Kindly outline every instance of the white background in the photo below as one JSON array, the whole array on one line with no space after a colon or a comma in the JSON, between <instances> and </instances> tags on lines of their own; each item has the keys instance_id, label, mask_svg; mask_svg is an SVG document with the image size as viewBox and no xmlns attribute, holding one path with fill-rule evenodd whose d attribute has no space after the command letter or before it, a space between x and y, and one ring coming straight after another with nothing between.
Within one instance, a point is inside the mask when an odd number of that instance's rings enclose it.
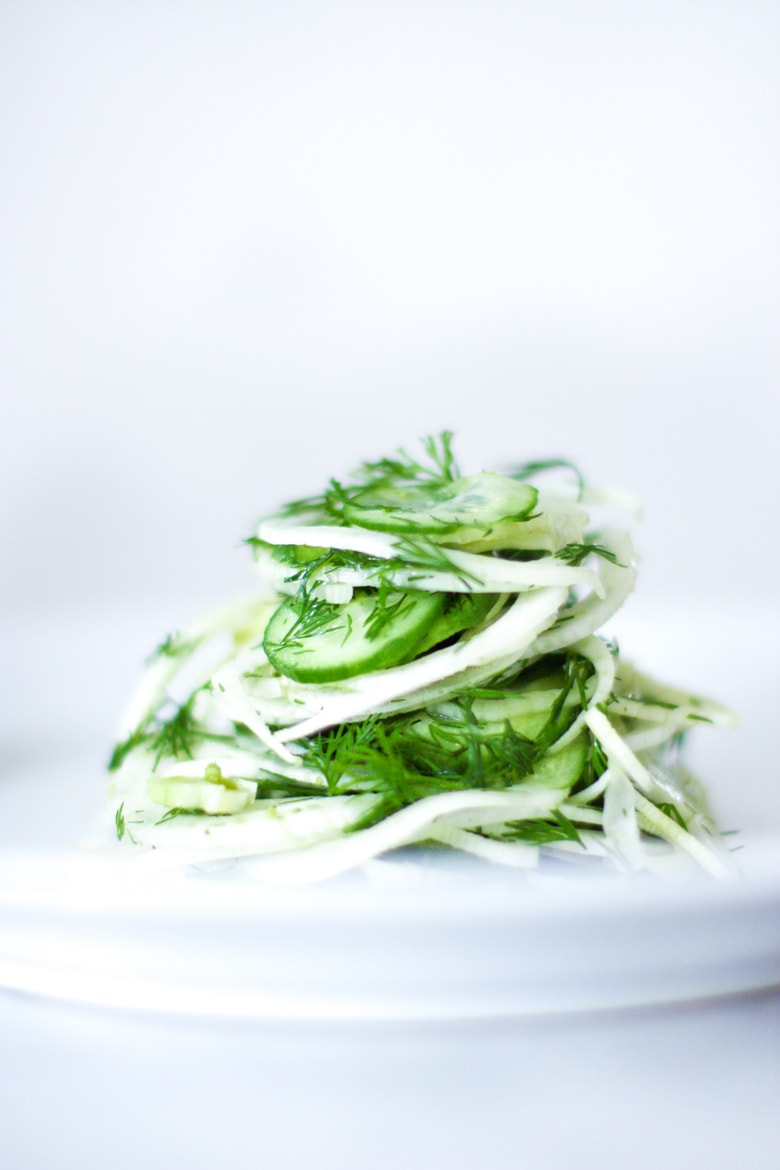
<instances>
[{"instance_id":1,"label":"white background","mask_svg":"<svg viewBox=\"0 0 780 1170\"><path fill-rule=\"evenodd\" d=\"M144 607L175 623L252 582L249 557L239 546L258 515L420 435L451 427L465 470L562 453L580 462L592 479L629 486L644 499L642 597L708 596L733 608L774 588L780 238L779 7L771 2L503 2L17 3L0 4L0 216L3 421L0 430L0 602L7 618L48 607L107 606L124 615Z\"/></svg>"},{"instance_id":2,"label":"white background","mask_svg":"<svg viewBox=\"0 0 780 1170\"><path fill-rule=\"evenodd\" d=\"M646 503L638 611L655 614L642 635L659 673L684 658L690 684L711 685L744 712L740 738L724 737L719 772L761 798L732 823L757 829L775 795L776 666L764 634L776 602L780 265L780 6L768 0L485 0L50 2L0 0L0 635L4 639L0 723L6 802L24 778L69 758L71 735L89 744L79 801L98 804L112 724L147 650L167 631L252 580L249 555L239 545L258 515L424 433L453 428L464 470L562 453L578 461L593 480L632 488ZM565 1019L481 1030L322 1034L104 1014L1 995L6 1117L0 1147L19 1170L166 1163L299 1166L508 1165L655 1166L662 1148L682 1166L776 1165L777 997L623 1017Z\"/></svg>"}]
</instances>

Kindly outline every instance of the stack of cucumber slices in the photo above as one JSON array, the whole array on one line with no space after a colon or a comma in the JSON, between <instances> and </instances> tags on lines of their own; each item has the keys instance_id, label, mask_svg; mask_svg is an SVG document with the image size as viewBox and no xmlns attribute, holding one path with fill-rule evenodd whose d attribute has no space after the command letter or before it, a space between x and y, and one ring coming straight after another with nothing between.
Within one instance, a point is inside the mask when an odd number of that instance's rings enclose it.
<instances>
[{"instance_id":1,"label":"stack of cucumber slices","mask_svg":"<svg viewBox=\"0 0 780 1170\"><path fill-rule=\"evenodd\" d=\"M557 460L464 477L455 464L449 432L423 441L419 456L404 453L363 464L348 481L331 480L323 494L290 503L249 537L259 582L251 595L223 607L160 644L124 717L110 764L112 812L118 838L144 854L182 862L252 858L255 869L272 880L307 881L328 877L403 846L449 847L507 866L536 867L542 858L608 863L623 871L664 871L695 863L717 876L729 871L728 859L699 789L679 759L683 737L694 724L732 725L734 716L716 703L655 681L628 663L598 632L623 604L636 579L632 541L623 529L593 528L590 513L624 509L625 498L591 489L572 465Z\"/></svg>"}]
</instances>

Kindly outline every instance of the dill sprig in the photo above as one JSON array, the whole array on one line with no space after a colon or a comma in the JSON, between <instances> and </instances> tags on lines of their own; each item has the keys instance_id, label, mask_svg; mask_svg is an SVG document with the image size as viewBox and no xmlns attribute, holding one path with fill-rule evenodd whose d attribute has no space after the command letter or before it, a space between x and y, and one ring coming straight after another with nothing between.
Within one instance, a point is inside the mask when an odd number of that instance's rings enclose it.
<instances>
[{"instance_id":1,"label":"dill sprig","mask_svg":"<svg viewBox=\"0 0 780 1170\"><path fill-rule=\"evenodd\" d=\"M546 723L536 739L545 752L569 727L578 713L577 708L567 707L567 701L572 691L576 691L579 711L587 706L588 699L586 686L593 669L589 661L574 653L566 654L563 670L563 683L552 705Z\"/></svg>"},{"instance_id":2,"label":"dill sprig","mask_svg":"<svg viewBox=\"0 0 780 1170\"><path fill-rule=\"evenodd\" d=\"M153 768L156 768L164 757L183 758L193 758L196 739L205 737L205 731L197 723L193 714L193 706L198 691L194 691L185 701L180 704L169 718L159 723L150 738L150 747L155 756Z\"/></svg>"},{"instance_id":3,"label":"dill sprig","mask_svg":"<svg viewBox=\"0 0 780 1170\"><path fill-rule=\"evenodd\" d=\"M177 807L171 807L154 823L157 825L162 825L182 815L192 815L203 816L207 815L200 809L189 809Z\"/></svg>"},{"instance_id":4,"label":"dill sprig","mask_svg":"<svg viewBox=\"0 0 780 1170\"><path fill-rule=\"evenodd\" d=\"M470 696L466 695L440 709L386 717L373 716L366 720L335 727L305 741L305 762L323 773L330 793L374 791L403 805L439 792L470 788L503 789L519 783L532 772L544 749L540 744L516 731L507 719L498 734L486 734L474 715Z\"/></svg>"},{"instance_id":5,"label":"dill sprig","mask_svg":"<svg viewBox=\"0 0 780 1170\"><path fill-rule=\"evenodd\" d=\"M398 536L394 543L396 556L384 562L383 573L412 569L417 570L422 574L433 573L451 573L467 588L469 583L482 584L481 580L475 574L456 565L445 549L424 537L414 537Z\"/></svg>"},{"instance_id":6,"label":"dill sprig","mask_svg":"<svg viewBox=\"0 0 780 1170\"><path fill-rule=\"evenodd\" d=\"M337 628L340 622L344 621L347 626L345 637L349 632L350 617L344 614L343 607L337 606L311 594L303 583L297 594L285 603L286 607L294 616L293 622L278 641L278 647L286 647L300 644L303 639L310 638L318 634L323 634Z\"/></svg>"},{"instance_id":7,"label":"dill sprig","mask_svg":"<svg viewBox=\"0 0 780 1170\"><path fill-rule=\"evenodd\" d=\"M122 765L127 757L138 747L148 742L151 737L150 732L142 726L134 729L124 740L117 743L114 747L108 763L108 771L113 772L118 770Z\"/></svg>"},{"instance_id":8,"label":"dill sprig","mask_svg":"<svg viewBox=\"0 0 780 1170\"><path fill-rule=\"evenodd\" d=\"M271 545L273 558L278 562L292 567L296 570L284 579L286 583L302 583L306 588L313 579L330 571L346 568L355 569L369 569L375 562L375 558L347 550L327 549L320 552L292 545Z\"/></svg>"},{"instance_id":9,"label":"dill sprig","mask_svg":"<svg viewBox=\"0 0 780 1170\"><path fill-rule=\"evenodd\" d=\"M174 631L166 636L155 648L146 660L148 665L160 657L175 658L183 657L193 652L199 644L198 640L189 640L183 639L178 631Z\"/></svg>"},{"instance_id":10,"label":"dill sprig","mask_svg":"<svg viewBox=\"0 0 780 1170\"><path fill-rule=\"evenodd\" d=\"M436 435L426 436L422 441L423 452L429 462L423 462L409 455L405 449L398 449L396 458L383 458L379 460L363 462L355 478L354 489L361 491L369 487L414 484L424 481L427 486L444 486L455 481L460 475L452 450L452 432L444 431Z\"/></svg>"},{"instance_id":11,"label":"dill sprig","mask_svg":"<svg viewBox=\"0 0 780 1170\"><path fill-rule=\"evenodd\" d=\"M107 767L110 772L118 770L132 751L141 746L147 747L154 755L152 770L156 769L163 758L192 759L197 741L207 739L217 742L232 743L234 737L211 732L198 722L193 712L194 701L203 688L196 688L184 702L174 706L173 713L162 719L160 712L166 704L146 723L134 729L126 739L115 745Z\"/></svg>"},{"instance_id":12,"label":"dill sprig","mask_svg":"<svg viewBox=\"0 0 780 1170\"><path fill-rule=\"evenodd\" d=\"M685 820L677 805L670 801L656 801L656 806L659 810L676 822L681 829L687 829L687 825Z\"/></svg>"},{"instance_id":13,"label":"dill sprig","mask_svg":"<svg viewBox=\"0 0 780 1170\"><path fill-rule=\"evenodd\" d=\"M582 845L582 840L574 823L559 810L554 810L548 818L532 819L524 821L509 821L495 838L505 841L513 841L542 846L551 843L569 840Z\"/></svg>"},{"instance_id":14,"label":"dill sprig","mask_svg":"<svg viewBox=\"0 0 780 1170\"><path fill-rule=\"evenodd\" d=\"M556 558L573 567L578 567L592 554L596 555L616 566L626 568L618 559L617 555L610 549L596 542L587 540L582 543L573 542L566 545L554 554Z\"/></svg>"},{"instance_id":15,"label":"dill sprig","mask_svg":"<svg viewBox=\"0 0 780 1170\"><path fill-rule=\"evenodd\" d=\"M419 458L410 455L403 449L399 449L395 456L362 463L346 483L332 478L322 493L297 499L285 504L278 514L282 517L291 518L309 514L325 521L344 524L343 509L355 496L367 489L401 487L423 483L428 487L444 487L456 480L460 474L452 450L452 431L443 431L439 434L425 437L422 441L423 456Z\"/></svg>"},{"instance_id":16,"label":"dill sprig","mask_svg":"<svg viewBox=\"0 0 780 1170\"><path fill-rule=\"evenodd\" d=\"M414 597L408 593L392 592L386 580L382 580L376 594L374 605L364 626L364 634L369 641L375 640L386 626L407 614L415 605Z\"/></svg>"},{"instance_id":17,"label":"dill sprig","mask_svg":"<svg viewBox=\"0 0 780 1170\"><path fill-rule=\"evenodd\" d=\"M305 741L304 761L319 770L326 781L329 793L333 794L337 792L339 784L349 767L353 764L362 746L371 743L375 736L377 727L380 721L378 716L374 715L363 721L340 725Z\"/></svg>"}]
</instances>

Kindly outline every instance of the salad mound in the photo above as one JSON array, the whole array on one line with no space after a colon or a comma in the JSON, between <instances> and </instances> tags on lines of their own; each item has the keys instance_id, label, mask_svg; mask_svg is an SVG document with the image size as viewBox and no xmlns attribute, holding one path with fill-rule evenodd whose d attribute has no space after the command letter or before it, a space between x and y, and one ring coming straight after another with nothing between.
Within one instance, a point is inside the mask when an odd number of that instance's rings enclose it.
<instances>
[{"instance_id":1,"label":"salad mound","mask_svg":"<svg viewBox=\"0 0 780 1170\"><path fill-rule=\"evenodd\" d=\"M683 737L694 724L733 725L732 713L711 701L656 681L630 664L599 632L629 595L636 577L635 552L626 530L594 526L590 513L625 507L625 499L589 487L575 468L561 459L463 476L454 461L450 432L424 440L419 457L404 453L363 464L347 482L332 480L320 496L297 500L260 523L250 540L258 583L252 595L227 604L159 645L124 716L109 767L111 798L118 838L145 851L161 849L178 862L262 857L268 875L305 881L329 876L403 845L441 845L505 865L534 868L542 857L601 859L625 871L656 870L685 858L717 876L728 871L727 856L698 786L680 762Z\"/></svg>"}]
</instances>

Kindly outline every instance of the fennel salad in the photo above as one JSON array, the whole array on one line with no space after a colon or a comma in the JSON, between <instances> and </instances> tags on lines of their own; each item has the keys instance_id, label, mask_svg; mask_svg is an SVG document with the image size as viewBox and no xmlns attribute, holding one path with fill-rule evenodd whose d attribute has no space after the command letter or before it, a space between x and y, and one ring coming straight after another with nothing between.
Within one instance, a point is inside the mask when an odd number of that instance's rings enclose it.
<instances>
[{"instance_id":1,"label":"fennel salad","mask_svg":"<svg viewBox=\"0 0 780 1170\"><path fill-rule=\"evenodd\" d=\"M648 676L601 633L634 587L637 557L625 526L594 525L593 512L626 512L626 497L594 489L566 460L529 463L506 472L460 473L450 432L424 439L418 455L404 452L362 464L348 480L331 480L321 494L293 501L260 523L248 541L256 572L256 588L161 642L123 716L109 767L112 821L120 842L141 852L160 851L177 863L263 858L260 872L299 882L328 877L403 846L456 849L497 864L527 868L546 858L595 860L626 872L663 870L682 861L719 876L730 871L728 855L700 788L680 759L685 735L700 724L734 725L734 715L719 704Z\"/></svg>"}]
</instances>

